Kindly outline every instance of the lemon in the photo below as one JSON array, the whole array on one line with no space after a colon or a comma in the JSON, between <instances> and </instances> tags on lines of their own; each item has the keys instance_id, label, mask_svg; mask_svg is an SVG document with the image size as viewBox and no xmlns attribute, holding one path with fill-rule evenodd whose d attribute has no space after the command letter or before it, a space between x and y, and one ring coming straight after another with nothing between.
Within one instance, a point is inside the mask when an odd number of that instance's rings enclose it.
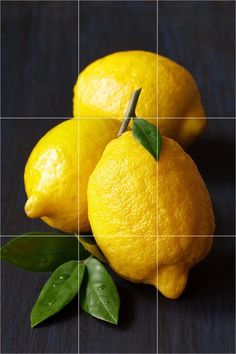
<instances>
[{"instance_id":1,"label":"lemon","mask_svg":"<svg viewBox=\"0 0 236 354\"><path fill-rule=\"evenodd\" d=\"M90 228L87 211L87 187L88 179L96 164L100 158L105 147L112 137L115 137L120 124L115 120L101 120L89 119L83 120L71 119L63 122L52 129L45 135L40 140L36 145L30 155L25 168L24 178L26 191L28 199L25 205L25 211L28 217L33 218L42 218L48 225L65 232L88 232Z\"/></svg>"},{"instance_id":2,"label":"lemon","mask_svg":"<svg viewBox=\"0 0 236 354\"><path fill-rule=\"evenodd\" d=\"M167 58L159 55L158 60L158 128L163 135L173 138L183 146L186 146L192 143L203 131L206 124L205 113L201 101L200 93L194 80L190 73L184 68L182 66Z\"/></svg>"},{"instance_id":3,"label":"lemon","mask_svg":"<svg viewBox=\"0 0 236 354\"><path fill-rule=\"evenodd\" d=\"M199 92L196 84L190 73L180 65L169 59L151 52L138 50L132 51L117 52L106 56L97 60L86 67L80 74L74 88L73 109L75 117L112 117L122 120L125 114L127 104L133 91L142 87L142 92L136 110L137 116L147 119L154 124L158 125L162 134L175 139L181 144L185 146L191 143L203 130L206 122Z\"/></svg>"},{"instance_id":4,"label":"lemon","mask_svg":"<svg viewBox=\"0 0 236 354\"><path fill-rule=\"evenodd\" d=\"M91 230L88 218L87 191L87 187L89 178L97 163L101 157L104 150L108 142L116 137L120 125L118 121L111 119L93 119L88 118L84 119L79 119L79 141L78 145L79 167L79 232L87 232Z\"/></svg>"},{"instance_id":5,"label":"lemon","mask_svg":"<svg viewBox=\"0 0 236 354\"><path fill-rule=\"evenodd\" d=\"M209 195L205 185L196 166L192 160L174 140L163 137L163 146L158 163L147 150L134 139L131 132L126 132L120 137L110 142L107 146L101 158L89 179L88 190L88 204L89 218L95 239L113 269L122 277L131 281L155 285L168 298L178 298L183 291L187 282L188 272L191 267L205 257L210 250L212 243L212 235L214 231L214 216Z\"/></svg>"}]
</instances>

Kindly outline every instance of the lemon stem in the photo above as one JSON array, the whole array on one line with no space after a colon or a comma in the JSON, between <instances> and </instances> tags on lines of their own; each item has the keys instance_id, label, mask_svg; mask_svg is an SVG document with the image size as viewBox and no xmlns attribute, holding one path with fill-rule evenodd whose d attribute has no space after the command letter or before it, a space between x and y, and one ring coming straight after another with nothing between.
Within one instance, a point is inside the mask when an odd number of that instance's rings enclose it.
<instances>
[{"instance_id":1,"label":"lemon stem","mask_svg":"<svg viewBox=\"0 0 236 354\"><path fill-rule=\"evenodd\" d=\"M133 92L127 108L127 110L118 133L118 137L122 135L127 129L128 126L131 119L132 118L136 117L135 111L137 104L142 88L139 88Z\"/></svg>"}]
</instances>

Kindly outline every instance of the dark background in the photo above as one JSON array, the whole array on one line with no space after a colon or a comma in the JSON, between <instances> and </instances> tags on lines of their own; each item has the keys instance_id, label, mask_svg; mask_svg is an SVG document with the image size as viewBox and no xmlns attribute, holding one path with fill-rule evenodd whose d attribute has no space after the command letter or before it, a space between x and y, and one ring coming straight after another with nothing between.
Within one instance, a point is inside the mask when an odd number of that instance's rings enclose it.
<instances>
[{"instance_id":1,"label":"dark background","mask_svg":"<svg viewBox=\"0 0 236 354\"><path fill-rule=\"evenodd\" d=\"M1 326L1 353L37 352L48 353L75 353L79 351L85 353L156 353L234 353L235 277L235 228L234 171L235 167L234 70L234 1L158 1L158 52L179 62L191 71L198 83L209 119L207 129L200 139L188 149L198 166L206 182L212 197L217 226L214 247L209 257L191 271L188 286L183 296L177 301L168 300L158 293L158 329L157 324L157 299L155 289L148 286L131 284L115 277L121 297L120 325L116 327L96 320L81 312L78 320L77 303L76 299L64 311L34 330L29 327L29 313L48 274L27 273L10 265L2 263L1 274ZM26 231L45 231L50 229L40 221L27 219L23 211L25 196L22 176L29 153L40 137L63 118L72 115L72 89L78 73L78 61L81 69L94 59L114 51L133 49L157 50L157 5L155 1L80 1L80 18L79 59L78 54L78 1L12 2L2 1L2 21L1 144L2 175L1 186L2 193L1 204L1 235L18 235ZM9 239L2 236L2 243ZM80 335L78 349L78 326ZM158 348L156 336L158 332Z\"/></svg>"},{"instance_id":2,"label":"dark background","mask_svg":"<svg viewBox=\"0 0 236 354\"><path fill-rule=\"evenodd\" d=\"M2 11L2 32L1 43L2 77L1 86L2 90L1 105L1 116L6 117L70 117L72 113L72 89L78 74L78 3L74 1L1 1Z\"/></svg>"}]
</instances>

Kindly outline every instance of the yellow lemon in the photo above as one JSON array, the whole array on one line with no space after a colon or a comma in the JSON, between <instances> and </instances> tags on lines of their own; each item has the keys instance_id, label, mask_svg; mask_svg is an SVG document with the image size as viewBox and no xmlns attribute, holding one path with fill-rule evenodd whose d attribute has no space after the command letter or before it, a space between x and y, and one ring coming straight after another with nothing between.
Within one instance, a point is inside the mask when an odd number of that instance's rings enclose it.
<instances>
[{"instance_id":1,"label":"yellow lemon","mask_svg":"<svg viewBox=\"0 0 236 354\"><path fill-rule=\"evenodd\" d=\"M205 125L204 110L202 106L199 92L196 84L190 73L180 65L164 57L151 52L143 51L128 51L113 53L97 60L86 67L80 74L74 89L73 109L75 117L82 116L98 117L102 118L107 117L113 117L122 120L125 114L127 104L133 91L142 87L142 91L136 111L137 116L147 119L153 123L158 125L162 134L173 138L183 145L188 145L201 133ZM157 117L161 118L157 121Z\"/></svg>"},{"instance_id":2,"label":"yellow lemon","mask_svg":"<svg viewBox=\"0 0 236 354\"><path fill-rule=\"evenodd\" d=\"M174 139L179 142L182 146L186 146L190 144L201 134L204 129L206 124L205 113L201 101L200 93L194 80L190 73L184 68L182 66L167 58L159 55L158 60L158 126L161 133L166 136Z\"/></svg>"},{"instance_id":3,"label":"yellow lemon","mask_svg":"<svg viewBox=\"0 0 236 354\"><path fill-rule=\"evenodd\" d=\"M89 178L101 156L106 146L110 140L115 138L119 129L120 124L117 120L109 119L91 119L88 118L84 119L79 119L79 142L78 146L79 164L79 232L87 232L91 230L88 218L87 191L87 187Z\"/></svg>"},{"instance_id":4,"label":"yellow lemon","mask_svg":"<svg viewBox=\"0 0 236 354\"><path fill-rule=\"evenodd\" d=\"M88 187L88 202L89 218L95 239L103 252L112 268L122 277L135 282L140 282L154 285L166 296L170 298L177 298L184 290L190 268L206 256L212 245L212 235L214 231L214 216L208 191L196 166L192 160L174 140L163 137L163 145L158 163L147 150L134 139L131 132L126 132L120 137L110 142L107 146L100 160L90 177Z\"/></svg>"},{"instance_id":5,"label":"yellow lemon","mask_svg":"<svg viewBox=\"0 0 236 354\"><path fill-rule=\"evenodd\" d=\"M87 187L88 179L96 164L100 158L105 147L112 137L116 136L119 125L116 120L101 120L89 119L83 120L71 119L63 122L52 129L45 135L40 140L34 148L26 164L24 176L26 192L28 197L25 207L25 211L28 217L33 218L42 218L48 225L65 232L88 232L90 229L87 212Z\"/></svg>"}]
</instances>

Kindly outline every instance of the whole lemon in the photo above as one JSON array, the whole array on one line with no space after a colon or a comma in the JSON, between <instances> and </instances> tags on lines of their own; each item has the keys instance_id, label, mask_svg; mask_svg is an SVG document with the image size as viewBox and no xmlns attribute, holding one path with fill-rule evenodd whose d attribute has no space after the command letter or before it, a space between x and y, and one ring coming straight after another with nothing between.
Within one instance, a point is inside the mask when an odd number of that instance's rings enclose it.
<instances>
[{"instance_id":1,"label":"whole lemon","mask_svg":"<svg viewBox=\"0 0 236 354\"><path fill-rule=\"evenodd\" d=\"M169 59L151 52L138 50L132 51L117 52L106 56L97 60L86 67L80 74L74 89L73 109L75 117L87 116L104 118L105 117L113 117L122 120L125 114L127 104L132 92L142 86L142 93L136 111L137 116L148 120L159 127L162 134L175 139L182 145L188 145L201 133L205 125L204 109L203 109L199 92L196 84L190 73L180 65Z\"/></svg>"},{"instance_id":2,"label":"whole lemon","mask_svg":"<svg viewBox=\"0 0 236 354\"><path fill-rule=\"evenodd\" d=\"M88 187L88 202L89 218L94 236L112 268L121 276L132 281L155 285L166 296L170 298L177 298L184 290L190 268L205 257L211 248L214 229L214 216L209 195L205 185L196 166L192 160L174 140L163 137L163 145L158 163L147 150L134 139L131 132L126 132L120 137L110 142L107 146L100 160L90 177Z\"/></svg>"},{"instance_id":3,"label":"whole lemon","mask_svg":"<svg viewBox=\"0 0 236 354\"><path fill-rule=\"evenodd\" d=\"M116 136L119 125L116 120L76 119L70 119L61 123L52 129L45 135L41 138L32 151L25 168L24 178L26 191L28 199L25 205L25 211L28 217L33 218L42 218L48 225L65 232L86 232L90 231L87 210L87 185L89 177L101 156L106 145L112 137Z\"/></svg>"}]
</instances>

